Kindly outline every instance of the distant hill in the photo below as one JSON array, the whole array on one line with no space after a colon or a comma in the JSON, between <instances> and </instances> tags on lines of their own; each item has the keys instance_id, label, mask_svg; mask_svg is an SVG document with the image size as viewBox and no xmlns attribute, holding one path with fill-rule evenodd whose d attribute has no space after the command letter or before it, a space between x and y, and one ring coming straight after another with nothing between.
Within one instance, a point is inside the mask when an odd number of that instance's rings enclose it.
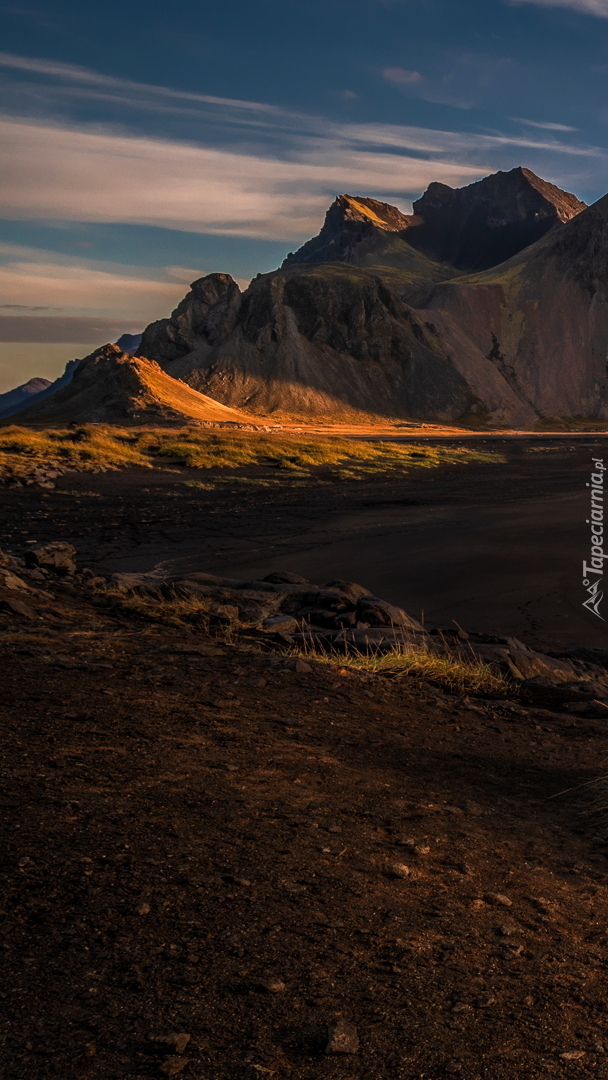
<instances>
[{"instance_id":1,"label":"distant hill","mask_svg":"<svg viewBox=\"0 0 608 1080\"><path fill-rule=\"evenodd\" d=\"M10 391L0 395L0 418L4 415L10 415L12 411L17 411L31 402L32 398L42 391L51 386L50 380L38 377L34 377L27 382Z\"/></svg>"},{"instance_id":2,"label":"distant hill","mask_svg":"<svg viewBox=\"0 0 608 1080\"><path fill-rule=\"evenodd\" d=\"M67 363L63 374L52 383L45 379L30 380L35 383L46 384L39 391L20 398L2 408L2 400L0 397L0 420L20 413L25 409L44 400L52 395L58 390L69 384L80 360L72 360ZM9 393L15 394L15 390Z\"/></svg>"},{"instance_id":3,"label":"distant hill","mask_svg":"<svg viewBox=\"0 0 608 1080\"><path fill-rule=\"evenodd\" d=\"M141 342L142 334L133 334L123 333L116 342L116 345L122 350L131 354L135 353Z\"/></svg>"},{"instance_id":4,"label":"distant hill","mask_svg":"<svg viewBox=\"0 0 608 1080\"><path fill-rule=\"evenodd\" d=\"M75 423L145 424L179 426L201 422L252 423L251 416L229 408L199 393L163 372L155 362L142 358L136 358L124 352L116 345L108 344L77 363L70 383L57 391L49 398L27 408L19 414L19 423L41 425Z\"/></svg>"}]
</instances>

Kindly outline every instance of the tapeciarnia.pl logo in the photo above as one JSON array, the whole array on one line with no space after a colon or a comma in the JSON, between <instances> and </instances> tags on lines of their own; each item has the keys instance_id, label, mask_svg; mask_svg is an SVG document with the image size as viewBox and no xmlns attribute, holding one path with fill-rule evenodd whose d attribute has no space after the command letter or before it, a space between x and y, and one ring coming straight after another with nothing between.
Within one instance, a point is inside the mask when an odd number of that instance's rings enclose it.
<instances>
[{"instance_id":1,"label":"tapeciarnia.pl logo","mask_svg":"<svg viewBox=\"0 0 608 1080\"><path fill-rule=\"evenodd\" d=\"M608 556L603 551L603 520L604 474L606 467L601 458L592 458L593 468L591 475L591 482L586 484L590 491L591 503L590 518L585 522L591 526L591 549L590 564L583 560L583 585L589 595L582 606L594 614L603 621L605 621L599 610L603 595L602 587L603 583L604 561Z\"/></svg>"}]
</instances>

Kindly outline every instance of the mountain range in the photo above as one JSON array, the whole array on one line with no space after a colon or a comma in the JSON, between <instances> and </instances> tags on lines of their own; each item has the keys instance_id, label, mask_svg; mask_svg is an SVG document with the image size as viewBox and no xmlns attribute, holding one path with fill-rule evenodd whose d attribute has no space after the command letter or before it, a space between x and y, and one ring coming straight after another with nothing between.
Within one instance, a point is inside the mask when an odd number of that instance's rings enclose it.
<instances>
[{"instance_id":1,"label":"mountain range","mask_svg":"<svg viewBox=\"0 0 608 1080\"><path fill-rule=\"evenodd\" d=\"M433 182L408 216L395 207L366 197L340 195L329 208L320 233L286 258L279 270L256 277L244 293L229 275L217 273L198 279L170 317L151 324L144 332L136 355L156 362L167 375L232 408L262 415L345 418L360 414L479 425L527 427L544 418L608 418L608 195L590 207L526 169L517 167L456 190Z\"/></svg>"}]
</instances>

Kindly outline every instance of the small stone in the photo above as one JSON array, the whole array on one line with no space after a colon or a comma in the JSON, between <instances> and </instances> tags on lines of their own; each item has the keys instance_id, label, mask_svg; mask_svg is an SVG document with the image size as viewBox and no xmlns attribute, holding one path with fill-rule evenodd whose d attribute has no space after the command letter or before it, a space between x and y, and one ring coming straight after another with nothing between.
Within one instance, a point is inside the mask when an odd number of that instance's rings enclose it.
<instances>
[{"instance_id":1,"label":"small stone","mask_svg":"<svg viewBox=\"0 0 608 1080\"><path fill-rule=\"evenodd\" d=\"M178 1032L162 1036L156 1037L151 1040L158 1045L164 1047L175 1052L175 1055L182 1055L191 1038L190 1034L186 1033L176 1033Z\"/></svg>"},{"instance_id":2,"label":"small stone","mask_svg":"<svg viewBox=\"0 0 608 1080\"><path fill-rule=\"evenodd\" d=\"M408 866L400 863L396 863L391 866L391 871L394 877L401 879L405 879L409 877L411 872Z\"/></svg>"},{"instance_id":3,"label":"small stone","mask_svg":"<svg viewBox=\"0 0 608 1080\"><path fill-rule=\"evenodd\" d=\"M477 1008L486 1008L496 1003L496 999L492 994L481 995L478 999L477 997L475 1004Z\"/></svg>"},{"instance_id":4,"label":"small stone","mask_svg":"<svg viewBox=\"0 0 608 1080\"><path fill-rule=\"evenodd\" d=\"M35 611L27 604L21 601L13 600L4 600L0 602L0 612L4 612L32 620L37 618Z\"/></svg>"},{"instance_id":5,"label":"small stone","mask_svg":"<svg viewBox=\"0 0 608 1080\"><path fill-rule=\"evenodd\" d=\"M359 1040L357 1030L354 1024L342 1019L338 1019L334 1025L329 1028L328 1035L328 1041L325 1050L325 1054L346 1053L357 1053L359 1048Z\"/></svg>"},{"instance_id":6,"label":"small stone","mask_svg":"<svg viewBox=\"0 0 608 1080\"><path fill-rule=\"evenodd\" d=\"M491 892L484 895L484 899L487 903L507 907L512 907L512 900L503 894Z\"/></svg>"},{"instance_id":7,"label":"small stone","mask_svg":"<svg viewBox=\"0 0 608 1080\"><path fill-rule=\"evenodd\" d=\"M272 994L279 994L285 992L286 988L286 984L282 981L277 979L271 979L273 980L264 981L260 984L263 989Z\"/></svg>"},{"instance_id":8,"label":"small stone","mask_svg":"<svg viewBox=\"0 0 608 1080\"><path fill-rule=\"evenodd\" d=\"M414 853L418 855L425 855L431 852L430 846L423 844L416 844L413 849Z\"/></svg>"},{"instance_id":9,"label":"small stone","mask_svg":"<svg viewBox=\"0 0 608 1080\"><path fill-rule=\"evenodd\" d=\"M297 659L295 662L294 669L297 673L311 673L313 669L311 665L305 661L301 659Z\"/></svg>"},{"instance_id":10,"label":"small stone","mask_svg":"<svg viewBox=\"0 0 608 1080\"><path fill-rule=\"evenodd\" d=\"M5 588L12 591L27 590L27 586L23 580L15 575L7 574L2 577L1 582Z\"/></svg>"},{"instance_id":11,"label":"small stone","mask_svg":"<svg viewBox=\"0 0 608 1080\"><path fill-rule=\"evenodd\" d=\"M51 570L60 575L73 574L77 568L75 560L76 552L75 548L67 542L52 542L45 545L39 545L28 550L25 555L26 567L41 567Z\"/></svg>"},{"instance_id":12,"label":"small stone","mask_svg":"<svg viewBox=\"0 0 608 1080\"><path fill-rule=\"evenodd\" d=\"M160 1067L160 1072L164 1075L172 1077L180 1073L189 1063L189 1059L179 1056L168 1056Z\"/></svg>"},{"instance_id":13,"label":"small stone","mask_svg":"<svg viewBox=\"0 0 608 1080\"><path fill-rule=\"evenodd\" d=\"M141 916L149 914L150 910L150 905L145 902L141 902L136 909L136 913Z\"/></svg>"},{"instance_id":14,"label":"small stone","mask_svg":"<svg viewBox=\"0 0 608 1080\"><path fill-rule=\"evenodd\" d=\"M298 624L295 618L288 615L277 615L263 619L262 626L264 630L272 632L280 632L286 634L290 634L298 629Z\"/></svg>"},{"instance_id":15,"label":"small stone","mask_svg":"<svg viewBox=\"0 0 608 1080\"><path fill-rule=\"evenodd\" d=\"M585 1051L581 1050L574 1050L561 1053L560 1058L567 1061L574 1060L578 1060L582 1059L585 1055Z\"/></svg>"}]
</instances>

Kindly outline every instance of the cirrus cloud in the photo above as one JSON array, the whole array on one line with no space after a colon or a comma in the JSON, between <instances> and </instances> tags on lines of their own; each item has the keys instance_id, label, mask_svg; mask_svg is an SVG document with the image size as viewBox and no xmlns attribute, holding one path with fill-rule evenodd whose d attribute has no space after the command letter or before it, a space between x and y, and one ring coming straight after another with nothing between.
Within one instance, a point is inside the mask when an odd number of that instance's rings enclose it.
<instances>
[{"instance_id":1,"label":"cirrus cloud","mask_svg":"<svg viewBox=\"0 0 608 1080\"><path fill-rule=\"evenodd\" d=\"M602 18L608 18L608 0L510 0L510 4L516 4L531 3L538 6L549 7L558 7L571 9L582 14L590 15Z\"/></svg>"},{"instance_id":2,"label":"cirrus cloud","mask_svg":"<svg viewBox=\"0 0 608 1080\"><path fill-rule=\"evenodd\" d=\"M488 171L486 166L412 157L399 153L365 150L347 143L347 131L330 139L301 139L298 153L282 160L238 149L227 149L15 120L0 120L0 137L5 149L5 166L0 182L0 215L12 219L151 224L179 230L289 240L304 239L317 227L329 200L341 191L368 191L402 198L427 186L431 179L458 185L478 178ZM44 162L43 183L39 170Z\"/></svg>"}]
</instances>

